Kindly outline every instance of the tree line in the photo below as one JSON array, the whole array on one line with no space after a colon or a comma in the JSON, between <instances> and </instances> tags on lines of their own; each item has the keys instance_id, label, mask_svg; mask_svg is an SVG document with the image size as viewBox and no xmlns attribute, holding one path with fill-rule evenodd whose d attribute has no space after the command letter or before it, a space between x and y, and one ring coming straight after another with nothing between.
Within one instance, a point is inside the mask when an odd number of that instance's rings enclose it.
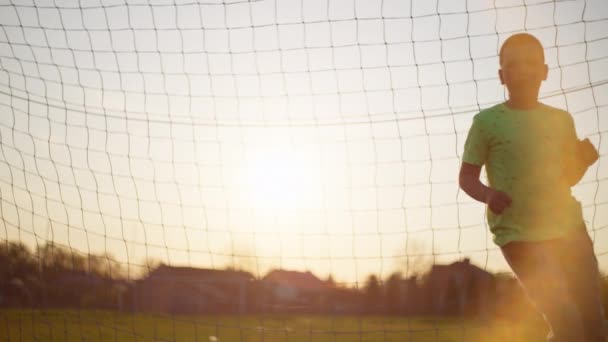
<instances>
[{"instance_id":1,"label":"tree line","mask_svg":"<svg viewBox=\"0 0 608 342\"><path fill-rule=\"evenodd\" d=\"M122 290L126 273L124 267L110 255L80 254L58 245L49 243L37 247L32 252L24 243L5 241L5 245L0 247L0 306L5 307L17 306L36 307L76 307L84 304L100 308L113 308L117 292Z\"/></svg>"},{"instance_id":2,"label":"tree line","mask_svg":"<svg viewBox=\"0 0 608 342\"><path fill-rule=\"evenodd\" d=\"M147 262L147 272L134 277L125 266L110 255L82 254L51 242L38 246L33 251L21 242L5 241L0 246L0 307L82 308L87 308L117 310L129 309L129 291L133 289L133 283L138 279L143 279L147 273L152 272L160 263ZM426 307L429 299L413 292L424 286L428 274L423 273L405 276L399 272L393 272L385 280L375 275L369 275L363 284L359 284L356 288L336 284L331 275L323 282L328 286L330 301L357 304L359 313L404 315L416 313L407 311L414 307ZM604 305L608 310L608 278L604 276L602 285L604 294ZM409 306L403 306L404 285L411 287L405 291L410 293ZM422 302L411 305L417 300Z\"/></svg>"}]
</instances>

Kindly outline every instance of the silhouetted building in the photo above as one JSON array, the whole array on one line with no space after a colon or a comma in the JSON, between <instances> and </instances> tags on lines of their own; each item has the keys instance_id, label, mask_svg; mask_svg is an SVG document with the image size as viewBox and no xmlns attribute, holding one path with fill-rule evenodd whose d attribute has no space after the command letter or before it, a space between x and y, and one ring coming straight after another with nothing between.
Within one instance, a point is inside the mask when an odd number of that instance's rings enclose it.
<instances>
[{"instance_id":1,"label":"silhouetted building","mask_svg":"<svg viewBox=\"0 0 608 342\"><path fill-rule=\"evenodd\" d=\"M321 280L310 272L304 272L281 270L271 270L261 281L264 292L264 296L262 300L263 310L279 311L304 312L321 311L328 308L329 303L328 292L330 286L325 282Z\"/></svg>"},{"instance_id":2,"label":"silhouetted building","mask_svg":"<svg viewBox=\"0 0 608 342\"><path fill-rule=\"evenodd\" d=\"M187 267L177 267L161 265L145 277L134 284L131 294L134 310L139 311L182 313L212 313L241 314L247 312L250 301L254 296L248 294L251 289L254 278L252 274L243 271L203 269Z\"/></svg>"},{"instance_id":3,"label":"silhouetted building","mask_svg":"<svg viewBox=\"0 0 608 342\"><path fill-rule=\"evenodd\" d=\"M487 316L493 312L496 299L494 276L485 270L470 263L469 258L447 265L433 265L426 277L423 285L427 294L426 306L430 311L431 314L443 315L460 315L465 314Z\"/></svg>"}]
</instances>

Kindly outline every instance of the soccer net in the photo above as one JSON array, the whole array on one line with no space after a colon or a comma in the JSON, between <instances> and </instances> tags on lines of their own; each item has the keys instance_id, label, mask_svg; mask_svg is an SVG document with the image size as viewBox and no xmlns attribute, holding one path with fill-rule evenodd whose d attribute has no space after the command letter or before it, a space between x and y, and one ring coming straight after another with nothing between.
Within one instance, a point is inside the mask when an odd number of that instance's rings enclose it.
<instances>
[{"instance_id":1,"label":"soccer net","mask_svg":"<svg viewBox=\"0 0 608 342\"><path fill-rule=\"evenodd\" d=\"M600 151L600 158L572 191L581 202L602 271L608 266L608 169L605 158L608 127L608 7L603 1L451 0L385 0L135 1L88 0L82 1L1 1L0 7L0 256L6 259L0 284L0 307L28 307L39 311L4 310L0 336L57 336L105 338L107 332L145 339L231 341L261 336L274 341L301 336L307 340L338 340L464 337L471 325L438 319L421 322L414 317L495 313L507 268L484 223L484 208L458 189L457 178L463 146L473 114L506 99L498 78L498 47L511 34L527 30L544 44L549 76L541 88L541 101L572 113L580 137L588 137ZM378 323L362 314L404 317ZM123 311L126 321L96 310ZM307 318L304 323L291 320L293 312ZM279 319L260 317L272 311Z\"/></svg>"}]
</instances>

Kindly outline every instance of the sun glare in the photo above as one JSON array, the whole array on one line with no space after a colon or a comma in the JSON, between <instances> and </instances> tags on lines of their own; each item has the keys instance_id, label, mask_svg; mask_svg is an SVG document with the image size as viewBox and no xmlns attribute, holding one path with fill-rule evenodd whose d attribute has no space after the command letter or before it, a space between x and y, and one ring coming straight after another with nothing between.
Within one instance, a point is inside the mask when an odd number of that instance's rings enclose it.
<instances>
[{"instance_id":1,"label":"sun glare","mask_svg":"<svg viewBox=\"0 0 608 342\"><path fill-rule=\"evenodd\" d=\"M311 158L302 157L287 149L274 149L256 153L247 165L247 187L252 207L256 208L277 209L299 209L319 206L321 190L318 164Z\"/></svg>"}]
</instances>

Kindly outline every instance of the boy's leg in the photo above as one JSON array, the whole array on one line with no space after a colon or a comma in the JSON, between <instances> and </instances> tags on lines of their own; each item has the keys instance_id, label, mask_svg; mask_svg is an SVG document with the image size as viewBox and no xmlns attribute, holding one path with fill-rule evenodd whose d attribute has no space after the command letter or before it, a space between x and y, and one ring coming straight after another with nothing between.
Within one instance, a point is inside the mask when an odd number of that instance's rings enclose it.
<instances>
[{"instance_id":1,"label":"boy's leg","mask_svg":"<svg viewBox=\"0 0 608 342\"><path fill-rule=\"evenodd\" d=\"M597 341L604 342L606 338L605 319L601 295L600 278L597 262L593 249L593 244L586 231L583 229L561 240L560 255L562 258L562 266L566 274L571 293L577 304L581 315L586 336L585 341Z\"/></svg>"},{"instance_id":2,"label":"boy's leg","mask_svg":"<svg viewBox=\"0 0 608 342\"><path fill-rule=\"evenodd\" d=\"M564 273L561 267L559 257L556 253L556 241L542 241L540 242L511 242L501 248L503 255L511 267L530 300L534 303L544 316L551 329L552 335L551 341L579 341L583 338L584 332L582 320L575 300L571 297Z\"/></svg>"}]
</instances>

